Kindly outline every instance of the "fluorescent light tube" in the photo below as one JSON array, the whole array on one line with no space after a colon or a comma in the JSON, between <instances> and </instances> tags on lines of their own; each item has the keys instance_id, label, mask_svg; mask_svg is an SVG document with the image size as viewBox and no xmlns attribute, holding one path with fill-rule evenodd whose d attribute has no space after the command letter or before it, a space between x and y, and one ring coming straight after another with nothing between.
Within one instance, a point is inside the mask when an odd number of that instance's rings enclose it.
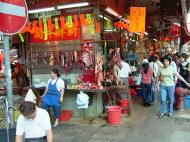
<instances>
[{"instance_id":1,"label":"fluorescent light tube","mask_svg":"<svg viewBox=\"0 0 190 142\"><path fill-rule=\"evenodd\" d=\"M31 10L28 11L29 14L34 13L38 13L42 12L51 11L55 10L55 7L50 7L48 8L44 8Z\"/></svg>"},{"instance_id":2,"label":"fluorescent light tube","mask_svg":"<svg viewBox=\"0 0 190 142\"><path fill-rule=\"evenodd\" d=\"M104 18L106 20L110 20L106 17L103 17L103 15L99 15L99 17L103 19Z\"/></svg>"},{"instance_id":3,"label":"fluorescent light tube","mask_svg":"<svg viewBox=\"0 0 190 142\"><path fill-rule=\"evenodd\" d=\"M107 9L106 7L106 11L111 14L117 17L120 17L120 15L112 9L108 7Z\"/></svg>"},{"instance_id":4,"label":"fluorescent light tube","mask_svg":"<svg viewBox=\"0 0 190 142\"><path fill-rule=\"evenodd\" d=\"M90 4L87 2L83 2L85 3L78 3L68 4L57 6L57 9L63 9L70 8L79 7L88 6Z\"/></svg>"}]
</instances>

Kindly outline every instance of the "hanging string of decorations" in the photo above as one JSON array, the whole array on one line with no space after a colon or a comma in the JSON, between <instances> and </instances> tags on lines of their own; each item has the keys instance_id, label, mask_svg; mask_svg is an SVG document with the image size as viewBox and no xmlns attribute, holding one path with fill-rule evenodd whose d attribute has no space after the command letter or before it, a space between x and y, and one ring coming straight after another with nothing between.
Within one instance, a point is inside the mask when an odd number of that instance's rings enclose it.
<instances>
[{"instance_id":1,"label":"hanging string of decorations","mask_svg":"<svg viewBox=\"0 0 190 142\"><path fill-rule=\"evenodd\" d=\"M67 36L74 37L80 37L80 28L84 26L88 26L90 27L90 31L92 35L95 34L95 30L98 33L100 33L100 23L98 22L94 23L94 19L91 14L85 14L87 15L81 14L79 16L77 15L70 15L66 17L62 16L58 17L53 18L55 19L49 18L39 19L38 21L36 20L27 23L24 29L23 29L19 35L21 41L23 42L23 36L21 36L21 33L23 34L28 32L29 33L34 37L37 39L39 39L48 40L52 38L52 36L61 37ZM96 24L96 29L95 27Z\"/></svg>"}]
</instances>

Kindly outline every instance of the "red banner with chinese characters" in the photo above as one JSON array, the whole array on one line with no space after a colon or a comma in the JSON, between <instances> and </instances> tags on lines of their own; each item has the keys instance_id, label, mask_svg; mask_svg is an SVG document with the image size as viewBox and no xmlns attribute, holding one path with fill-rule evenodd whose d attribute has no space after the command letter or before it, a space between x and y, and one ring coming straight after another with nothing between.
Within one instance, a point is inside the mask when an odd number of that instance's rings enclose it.
<instances>
[{"instance_id":1,"label":"red banner with chinese characters","mask_svg":"<svg viewBox=\"0 0 190 142\"><path fill-rule=\"evenodd\" d=\"M38 42L56 41L71 40L80 40L80 27L71 27L73 28L64 29L60 29L62 28L49 32L48 33L48 40L44 40L44 36L43 31L32 34L31 35L31 42L35 43Z\"/></svg>"}]
</instances>

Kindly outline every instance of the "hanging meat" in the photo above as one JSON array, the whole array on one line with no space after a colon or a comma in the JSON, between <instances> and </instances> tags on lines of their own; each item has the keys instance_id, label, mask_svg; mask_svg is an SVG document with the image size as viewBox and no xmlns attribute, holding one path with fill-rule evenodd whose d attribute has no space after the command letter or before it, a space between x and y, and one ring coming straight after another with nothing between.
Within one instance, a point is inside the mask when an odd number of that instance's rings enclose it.
<instances>
[{"instance_id":1,"label":"hanging meat","mask_svg":"<svg viewBox=\"0 0 190 142\"><path fill-rule=\"evenodd\" d=\"M92 65L93 65L93 53L92 49L91 51L88 49L84 49L84 51L82 53L82 60L86 67L88 67Z\"/></svg>"},{"instance_id":2,"label":"hanging meat","mask_svg":"<svg viewBox=\"0 0 190 142\"><path fill-rule=\"evenodd\" d=\"M72 61L72 53L70 52L65 52L65 59L64 72L66 74L70 72L71 71Z\"/></svg>"},{"instance_id":3,"label":"hanging meat","mask_svg":"<svg viewBox=\"0 0 190 142\"><path fill-rule=\"evenodd\" d=\"M60 60L60 52L58 51L56 51L56 64L59 65L61 61Z\"/></svg>"},{"instance_id":4,"label":"hanging meat","mask_svg":"<svg viewBox=\"0 0 190 142\"><path fill-rule=\"evenodd\" d=\"M115 51L115 56L114 54L113 59L114 63L117 63L120 68L122 67L121 62L120 49L121 48L116 48Z\"/></svg>"},{"instance_id":5,"label":"hanging meat","mask_svg":"<svg viewBox=\"0 0 190 142\"><path fill-rule=\"evenodd\" d=\"M65 63L65 59L64 52L62 52L61 55L61 66L64 67Z\"/></svg>"},{"instance_id":6,"label":"hanging meat","mask_svg":"<svg viewBox=\"0 0 190 142\"><path fill-rule=\"evenodd\" d=\"M53 51L51 54L50 52L49 64L50 66L54 66L55 62L54 55Z\"/></svg>"},{"instance_id":7,"label":"hanging meat","mask_svg":"<svg viewBox=\"0 0 190 142\"><path fill-rule=\"evenodd\" d=\"M95 67L95 76L98 86L98 87L102 87L103 75L103 58L99 53L96 58Z\"/></svg>"},{"instance_id":8,"label":"hanging meat","mask_svg":"<svg viewBox=\"0 0 190 142\"><path fill-rule=\"evenodd\" d=\"M78 55L77 51L74 51L73 55L74 53L74 62L77 63L78 59Z\"/></svg>"},{"instance_id":9,"label":"hanging meat","mask_svg":"<svg viewBox=\"0 0 190 142\"><path fill-rule=\"evenodd\" d=\"M48 53L46 51L44 54L44 59L43 57L44 64L48 64Z\"/></svg>"}]
</instances>

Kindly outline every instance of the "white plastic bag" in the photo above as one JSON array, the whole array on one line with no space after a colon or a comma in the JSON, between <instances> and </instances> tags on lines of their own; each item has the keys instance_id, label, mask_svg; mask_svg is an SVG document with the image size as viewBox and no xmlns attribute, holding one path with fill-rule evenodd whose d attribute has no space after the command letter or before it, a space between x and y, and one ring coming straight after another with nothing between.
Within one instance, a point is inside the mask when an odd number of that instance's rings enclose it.
<instances>
[{"instance_id":1,"label":"white plastic bag","mask_svg":"<svg viewBox=\"0 0 190 142\"><path fill-rule=\"evenodd\" d=\"M77 108L79 109L88 108L89 100L89 96L86 94L82 92L80 92L77 96L76 105L77 103Z\"/></svg>"}]
</instances>

